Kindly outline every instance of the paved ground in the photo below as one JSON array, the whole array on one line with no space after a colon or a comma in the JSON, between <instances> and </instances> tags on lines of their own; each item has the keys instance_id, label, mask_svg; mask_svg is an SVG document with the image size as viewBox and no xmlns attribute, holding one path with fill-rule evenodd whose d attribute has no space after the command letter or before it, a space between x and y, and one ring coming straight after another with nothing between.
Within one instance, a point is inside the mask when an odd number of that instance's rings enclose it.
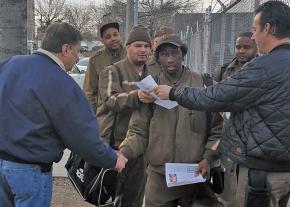
<instances>
[{"instance_id":1,"label":"paved ground","mask_svg":"<svg viewBox=\"0 0 290 207\"><path fill-rule=\"evenodd\" d=\"M51 207L94 207L94 206L82 200L82 199L78 194L68 179L69 178L63 177L54 177L53 182L53 197L51 205Z\"/></svg>"},{"instance_id":2,"label":"paved ground","mask_svg":"<svg viewBox=\"0 0 290 207\"><path fill-rule=\"evenodd\" d=\"M95 206L91 205L84 201L82 199L78 194L68 179L66 173L64 166L69 156L70 151L69 150L65 150L64 155L62 159L59 163L55 164L54 163L53 173L54 177L53 188L53 196L52 203L51 207L93 207ZM290 207L290 200L287 206L288 207Z\"/></svg>"},{"instance_id":3,"label":"paved ground","mask_svg":"<svg viewBox=\"0 0 290 207\"><path fill-rule=\"evenodd\" d=\"M69 156L70 152L69 150L65 150L64 153L64 154L60 162L58 163L54 163L53 170L53 176L60 177L67 177L66 171L64 167L65 164Z\"/></svg>"}]
</instances>

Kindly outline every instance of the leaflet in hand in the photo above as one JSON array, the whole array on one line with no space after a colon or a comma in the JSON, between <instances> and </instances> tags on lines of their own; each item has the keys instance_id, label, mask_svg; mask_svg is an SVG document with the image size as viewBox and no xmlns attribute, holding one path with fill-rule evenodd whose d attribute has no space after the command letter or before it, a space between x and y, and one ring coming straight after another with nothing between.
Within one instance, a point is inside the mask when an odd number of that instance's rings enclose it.
<instances>
[{"instance_id":1,"label":"leaflet in hand","mask_svg":"<svg viewBox=\"0 0 290 207\"><path fill-rule=\"evenodd\" d=\"M154 79L153 79L151 75L148 75L147 77L143 79L139 82L135 82L136 86L140 88L140 89L145 91L151 89L153 87L154 87L158 86ZM155 103L167 109L171 109L177 106L178 105L176 101L165 100L161 100L157 95L152 92L149 94L156 99Z\"/></svg>"},{"instance_id":2,"label":"leaflet in hand","mask_svg":"<svg viewBox=\"0 0 290 207\"><path fill-rule=\"evenodd\" d=\"M166 182L168 187L171 187L184 185L197 183L204 182L207 180L203 178L201 174L196 173L198 165L198 164L175 163L166 163L165 166Z\"/></svg>"}]
</instances>

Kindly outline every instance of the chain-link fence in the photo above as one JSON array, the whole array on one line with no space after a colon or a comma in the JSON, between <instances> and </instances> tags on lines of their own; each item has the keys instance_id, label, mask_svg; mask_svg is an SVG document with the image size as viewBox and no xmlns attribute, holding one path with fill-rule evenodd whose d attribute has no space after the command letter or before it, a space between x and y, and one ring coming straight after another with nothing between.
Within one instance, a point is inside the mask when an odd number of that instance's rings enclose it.
<instances>
[{"instance_id":1,"label":"chain-link fence","mask_svg":"<svg viewBox=\"0 0 290 207\"><path fill-rule=\"evenodd\" d=\"M254 10L261 4L268 0L233 0L231 1L222 1L226 3L224 8L220 9L217 13L211 13L210 9L208 9L202 18L198 18L194 20L194 26L188 26L186 30L180 32L181 38L187 45L189 49L184 63L193 70L212 73L213 70L234 58L235 40L240 33L250 31L252 30L252 23L254 15ZM290 0L280 0L289 5L290 5Z\"/></svg>"}]
</instances>

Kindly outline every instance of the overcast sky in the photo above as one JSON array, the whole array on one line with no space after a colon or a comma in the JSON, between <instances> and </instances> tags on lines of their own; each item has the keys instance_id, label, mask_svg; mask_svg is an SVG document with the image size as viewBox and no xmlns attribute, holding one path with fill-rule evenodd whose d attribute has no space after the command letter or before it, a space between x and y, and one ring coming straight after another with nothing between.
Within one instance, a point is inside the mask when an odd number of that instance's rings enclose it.
<instances>
[{"instance_id":1,"label":"overcast sky","mask_svg":"<svg viewBox=\"0 0 290 207\"><path fill-rule=\"evenodd\" d=\"M203 3L203 9L207 8L212 2L212 7L214 7L214 11L218 10L220 7L216 0L201 0L199 1ZM90 1L94 1L99 3L103 3L105 1L103 0L81 0L83 1L77 0L67 0L67 2L75 3L79 4L80 2L83 3L89 3ZM225 2L224 0L221 2Z\"/></svg>"}]
</instances>

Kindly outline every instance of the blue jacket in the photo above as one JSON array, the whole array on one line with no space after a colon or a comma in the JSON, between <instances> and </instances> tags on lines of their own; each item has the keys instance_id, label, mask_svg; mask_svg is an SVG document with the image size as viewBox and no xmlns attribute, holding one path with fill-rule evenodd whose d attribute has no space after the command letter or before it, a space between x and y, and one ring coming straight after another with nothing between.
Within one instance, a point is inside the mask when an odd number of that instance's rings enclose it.
<instances>
[{"instance_id":1,"label":"blue jacket","mask_svg":"<svg viewBox=\"0 0 290 207\"><path fill-rule=\"evenodd\" d=\"M224 111L230 111L231 115L222 137L220 146L222 151L233 160L246 167L269 171L286 172L290 172L290 69L290 44L284 44L275 48L268 54L254 59L243 67L232 76L214 85L202 90L184 86L171 90L170 95L171 99L175 99L183 106L197 110Z\"/></svg>"},{"instance_id":2,"label":"blue jacket","mask_svg":"<svg viewBox=\"0 0 290 207\"><path fill-rule=\"evenodd\" d=\"M82 91L72 78L51 59L47 56L41 53L36 53L29 56L16 56L9 59L0 64L0 151L28 162L35 163L48 163L60 161L63 151L66 147L79 155L92 164L102 167L109 168L114 168L116 161L116 154L113 149L103 143L100 139L99 135L98 124L89 104L86 99Z\"/></svg>"}]
</instances>

